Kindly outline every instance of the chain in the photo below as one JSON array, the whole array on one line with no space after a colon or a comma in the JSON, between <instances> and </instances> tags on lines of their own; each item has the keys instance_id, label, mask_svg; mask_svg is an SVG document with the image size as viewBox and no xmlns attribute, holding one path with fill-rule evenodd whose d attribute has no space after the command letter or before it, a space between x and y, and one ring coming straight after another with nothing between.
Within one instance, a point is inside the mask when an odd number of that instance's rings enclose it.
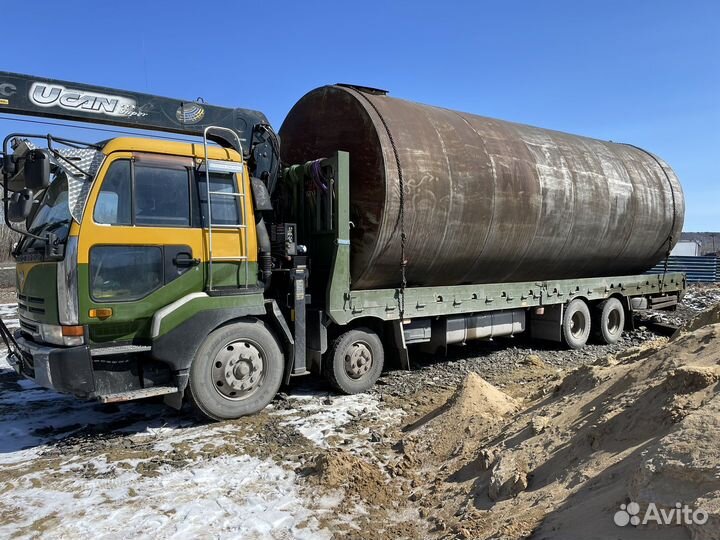
<instances>
[{"instance_id":1,"label":"chain","mask_svg":"<svg viewBox=\"0 0 720 540\"><path fill-rule=\"evenodd\" d=\"M659 291L662 295L666 275L668 267L669 259L672 248L672 244L673 238L672 233L668 238L668 246L665 258L663 272L663 279L660 285Z\"/></svg>"},{"instance_id":2,"label":"chain","mask_svg":"<svg viewBox=\"0 0 720 540\"><path fill-rule=\"evenodd\" d=\"M405 308L405 290L407 286L406 269L407 265L406 254L406 237L404 223L405 189L401 163L394 139L386 121L374 103L365 95L359 91L359 95L366 100L378 116L388 136L394 156L398 173L399 193L399 214L398 219L400 230L400 242L401 246L400 261L400 265L401 279L399 293L399 315L401 322L404 318Z\"/></svg>"}]
</instances>

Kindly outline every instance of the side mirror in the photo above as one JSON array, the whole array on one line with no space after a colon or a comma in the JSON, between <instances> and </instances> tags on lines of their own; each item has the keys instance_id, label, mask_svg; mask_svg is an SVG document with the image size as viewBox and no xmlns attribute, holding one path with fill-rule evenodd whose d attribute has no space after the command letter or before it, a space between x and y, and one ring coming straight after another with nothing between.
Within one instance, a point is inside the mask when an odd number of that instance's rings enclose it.
<instances>
[{"instance_id":1,"label":"side mirror","mask_svg":"<svg viewBox=\"0 0 720 540\"><path fill-rule=\"evenodd\" d=\"M26 188L21 191L13 193L10 197L8 208L8 220L15 223L25 221L30 214L32 209L34 195L32 190Z\"/></svg>"},{"instance_id":2,"label":"side mirror","mask_svg":"<svg viewBox=\"0 0 720 540\"><path fill-rule=\"evenodd\" d=\"M32 150L26 154L24 169L25 184L28 189L38 191L47 188L50 183L50 161L47 155L41 151L37 150Z\"/></svg>"}]
</instances>

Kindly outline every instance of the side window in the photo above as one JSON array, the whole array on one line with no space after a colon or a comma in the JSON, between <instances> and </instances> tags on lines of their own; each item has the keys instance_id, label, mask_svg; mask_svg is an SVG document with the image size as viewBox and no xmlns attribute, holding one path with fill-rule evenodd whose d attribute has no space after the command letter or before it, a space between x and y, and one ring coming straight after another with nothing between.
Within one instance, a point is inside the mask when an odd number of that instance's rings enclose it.
<instances>
[{"instance_id":1,"label":"side window","mask_svg":"<svg viewBox=\"0 0 720 540\"><path fill-rule=\"evenodd\" d=\"M119 301L128 301L140 299L160 287L163 281L163 263L162 248L154 246L94 246L90 252L90 290L92 299L98 302Z\"/></svg>"},{"instance_id":2,"label":"side window","mask_svg":"<svg viewBox=\"0 0 720 540\"><path fill-rule=\"evenodd\" d=\"M237 225L241 224L240 202L239 197L226 195L211 195L212 206L211 210L212 216L212 223L215 225ZM237 192L234 174L214 173L210 172L210 192L234 193ZM204 172L196 172L198 194L203 225L207 226L207 192L206 177Z\"/></svg>"},{"instance_id":3,"label":"side window","mask_svg":"<svg viewBox=\"0 0 720 540\"><path fill-rule=\"evenodd\" d=\"M131 193L131 162L127 160L117 160L111 164L104 178L101 189L96 202L94 212L94 219L96 223L115 225L131 225L132 200Z\"/></svg>"},{"instance_id":4,"label":"side window","mask_svg":"<svg viewBox=\"0 0 720 540\"><path fill-rule=\"evenodd\" d=\"M188 170L179 168L165 168L143 165L135 163L135 224L140 225L145 225L167 227L190 227L190 203Z\"/></svg>"}]
</instances>

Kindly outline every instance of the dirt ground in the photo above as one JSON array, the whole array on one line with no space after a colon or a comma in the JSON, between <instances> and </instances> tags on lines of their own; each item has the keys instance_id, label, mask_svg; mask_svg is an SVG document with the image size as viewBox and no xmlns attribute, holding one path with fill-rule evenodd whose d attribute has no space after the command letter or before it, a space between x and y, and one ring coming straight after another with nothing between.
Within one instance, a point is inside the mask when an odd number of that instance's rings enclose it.
<instances>
[{"instance_id":1,"label":"dirt ground","mask_svg":"<svg viewBox=\"0 0 720 540\"><path fill-rule=\"evenodd\" d=\"M260 414L234 421L203 424L153 401L106 406L60 395L18 378L4 363L0 370L0 538L125 538L129 537L286 538L718 538L720 516L720 288L692 288L683 308L671 314L652 314L616 346L593 345L579 352L520 339L478 343L451 350L448 358L413 355L413 371L387 370L372 393L356 396L337 396L320 380L300 378ZM708 513L706 524L616 524L614 516L637 503L643 512L652 503L668 513L678 503ZM654 323L669 320L688 329L672 338L655 331ZM12 306L2 306L3 319L13 319Z\"/></svg>"}]
</instances>

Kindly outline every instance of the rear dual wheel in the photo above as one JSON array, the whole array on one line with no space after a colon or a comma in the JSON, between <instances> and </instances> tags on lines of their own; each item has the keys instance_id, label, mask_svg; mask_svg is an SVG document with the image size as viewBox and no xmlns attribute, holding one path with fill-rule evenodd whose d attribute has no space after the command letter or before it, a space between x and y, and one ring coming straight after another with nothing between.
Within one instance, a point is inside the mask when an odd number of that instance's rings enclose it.
<instances>
[{"instance_id":1,"label":"rear dual wheel","mask_svg":"<svg viewBox=\"0 0 720 540\"><path fill-rule=\"evenodd\" d=\"M563 318L563 339L571 349L579 349L585 346L592 332L603 342L607 344L615 344L620 340L625 324L625 312L621 302L616 298L610 298L594 306L594 316L591 316L590 309L585 301L579 298L573 300L566 306Z\"/></svg>"},{"instance_id":2,"label":"rear dual wheel","mask_svg":"<svg viewBox=\"0 0 720 540\"><path fill-rule=\"evenodd\" d=\"M615 344L620 340L625 324L625 311L621 302L616 298L610 298L596 305L596 315L594 323L595 331L597 337L607 344Z\"/></svg>"}]
</instances>

